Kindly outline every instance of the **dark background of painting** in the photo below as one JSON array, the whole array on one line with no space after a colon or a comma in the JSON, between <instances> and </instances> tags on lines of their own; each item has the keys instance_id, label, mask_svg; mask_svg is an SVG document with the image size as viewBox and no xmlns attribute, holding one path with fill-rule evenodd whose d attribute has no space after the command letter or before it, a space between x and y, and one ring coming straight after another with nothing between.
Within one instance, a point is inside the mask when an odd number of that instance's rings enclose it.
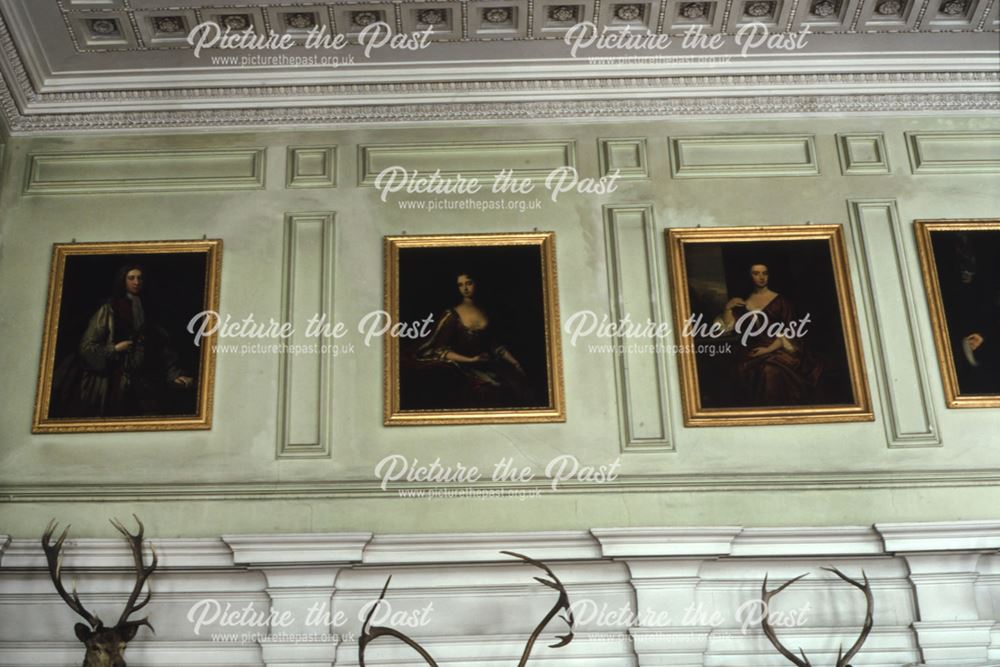
<instances>
[{"instance_id":1,"label":"dark background of painting","mask_svg":"<svg viewBox=\"0 0 1000 667\"><path fill-rule=\"evenodd\" d=\"M197 399L200 381L200 349L193 344L194 337L186 331L187 324L194 315L205 309L206 253L184 253L113 255L71 255L66 257L55 354L55 369L59 368L68 355L75 353L89 321L101 305L112 296L116 271L124 265L134 262L144 266L144 287L141 295L146 320L156 322L168 332L170 344L179 358L179 365L196 380L191 388L167 392L170 401L162 415L193 415L197 413ZM59 414L51 413L48 417L59 418ZM53 395L57 394L59 387L53 387Z\"/></svg>"},{"instance_id":2,"label":"dark background of painting","mask_svg":"<svg viewBox=\"0 0 1000 667\"><path fill-rule=\"evenodd\" d=\"M1000 326L1000 231L931 231L931 239L945 316L948 328L960 394L1000 394ZM963 337L975 332L980 333L984 338L983 346L975 353L980 366L972 367L967 361L961 347ZM963 269L972 271L974 275L970 283L962 284L961 273Z\"/></svg>"},{"instance_id":3,"label":"dark background of painting","mask_svg":"<svg viewBox=\"0 0 1000 667\"><path fill-rule=\"evenodd\" d=\"M744 299L751 293L750 266L757 263L766 264L769 270L769 287L792 302L797 320L809 312L811 319L804 340L813 354L819 357L824 369L820 382L823 404L854 404L831 255L828 240L813 240L737 242L685 244L692 314L702 313L705 324L710 325L721 312L728 298L739 297ZM750 406L744 397L739 396L730 377L731 369L743 351L737 336L718 339L697 339L702 344L732 340L734 344L732 355L697 354L696 359L703 408L736 408ZM714 269L714 275L709 275L708 268ZM707 252L715 256L710 260Z\"/></svg>"},{"instance_id":4,"label":"dark background of painting","mask_svg":"<svg viewBox=\"0 0 1000 667\"><path fill-rule=\"evenodd\" d=\"M508 348L524 368L532 393L532 400L521 408L549 407L541 249L537 246L452 247L435 248L399 248L399 320L406 322L422 320L432 313L435 326L444 313L461 301L457 286L457 276L464 272L472 273L476 281L475 302L487 313L495 339ZM427 338L418 340L400 339L400 409L407 410L454 409L447 396L453 388L435 380L435 375L419 371L411 361L416 350Z\"/></svg>"}]
</instances>

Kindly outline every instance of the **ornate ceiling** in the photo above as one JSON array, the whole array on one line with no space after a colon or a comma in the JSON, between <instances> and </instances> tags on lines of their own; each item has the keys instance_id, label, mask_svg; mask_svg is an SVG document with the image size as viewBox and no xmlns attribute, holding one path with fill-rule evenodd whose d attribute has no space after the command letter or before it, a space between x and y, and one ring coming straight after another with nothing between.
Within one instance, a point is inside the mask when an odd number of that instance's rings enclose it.
<instances>
[{"instance_id":1,"label":"ornate ceiling","mask_svg":"<svg viewBox=\"0 0 1000 667\"><path fill-rule=\"evenodd\" d=\"M223 0L0 0L0 71L6 85L0 92L4 114L13 132L212 126L238 127L341 122L402 123L461 120L478 121L568 117L803 113L859 111L998 111L999 0L416 0L295 3ZM225 29L227 38L245 48L218 48ZM252 48L266 41L281 48Z\"/></svg>"}]
</instances>

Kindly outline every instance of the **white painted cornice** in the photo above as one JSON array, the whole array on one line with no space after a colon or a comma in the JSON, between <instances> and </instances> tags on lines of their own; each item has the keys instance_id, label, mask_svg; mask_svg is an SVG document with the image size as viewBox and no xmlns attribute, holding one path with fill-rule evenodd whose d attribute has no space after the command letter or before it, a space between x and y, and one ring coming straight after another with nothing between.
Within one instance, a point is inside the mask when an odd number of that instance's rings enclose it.
<instances>
[{"instance_id":1,"label":"white painted cornice","mask_svg":"<svg viewBox=\"0 0 1000 667\"><path fill-rule=\"evenodd\" d=\"M845 556L883 554L883 544L879 534L871 527L848 527L753 528L744 529L733 542L730 556L738 557L835 555Z\"/></svg>"},{"instance_id":2,"label":"white painted cornice","mask_svg":"<svg viewBox=\"0 0 1000 667\"><path fill-rule=\"evenodd\" d=\"M592 529L591 532L600 543L603 555L611 558L642 557L711 556L730 554L734 538L741 532L741 528L733 526L706 528L638 528Z\"/></svg>"},{"instance_id":3,"label":"white painted cornice","mask_svg":"<svg viewBox=\"0 0 1000 667\"><path fill-rule=\"evenodd\" d=\"M526 634L497 634L486 637L482 635L474 636L451 635L428 637L421 636L417 639L439 664L450 664L454 661L460 664L477 664L472 662L464 662L470 655L477 655L478 664L507 664L507 660L520 655L527 638ZM576 640L556 651L545 648L543 644L549 644L554 634L561 634L564 628L554 621L536 647L534 655L541 656L544 652L547 662L567 667L591 667L595 664L625 667L636 663L626 634L622 633L620 637L595 641ZM406 665L415 664L412 650L401 642L385 641L379 648L378 654L373 648L365 661L370 665ZM336 666L358 666L358 650L356 640L342 642L338 652Z\"/></svg>"},{"instance_id":4,"label":"white painted cornice","mask_svg":"<svg viewBox=\"0 0 1000 667\"><path fill-rule=\"evenodd\" d=\"M243 68L228 69L172 64L136 65L133 52L68 54L69 61L46 52L36 28L12 4L2 0L7 15L0 15L0 109L12 134L94 131L280 128L335 124L398 126L536 121L686 117L780 117L784 115L901 112L911 114L996 112L1000 107L992 32L977 29L949 34L934 30L875 35L863 30L841 37L828 33L816 39L828 52L770 52L711 66L683 61L592 65L587 58L568 59L559 40L534 40L535 55L512 57L498 41L449 45L448 57L425 61L377 62L354 68L320 69ZM64 30L53 19L45 30Z\"/></svg>"},{"instance_id":5,"label":"white painted cornice","mask_svg":"<svg viewBox=\"0 0 1000 667\"><path fill-rule=\"evenodd\" d=\"M960 521L956 522L913 523L879 523L874 526L884 541L886 551L892 553L969 550L988 551L1000 549L1000 521Z\"/></svg>"},{"instance_id":6,"label":"white painted cornice","mask_svg":"<svg viewBox=\"0 0 1000 667\"><path fill-rule=\"evenodd\" d=\"M166 538L164 539L146 539L144 543L144 556L147 563L151 562L152 554L151 545L155 545L160 568L217 567L234 567L232 552L220 538ZM66 566L76 568L133 568L133 555L123 538L89 538L69 539L64 543L63 550ZM4 568L46 568L46 560L38 539L15 539L10 541L3 563Z\"/></svg>"},{"instance_id":7,"label":"white painted cornice","mask_svg":"<svg viewBox=\"0 0 1000 667\"><path fill-rule=\"evenodd\" d=\"M511 557L499 553L503 551L511 551L542 560L579 560L599 558L601 554L600 544L586 531L555 531L551 532L467 533L463 534L410 534L375 536L365 549L363 559L364 564L394 563L399 564L418 563L488 561L510 561Z\"/></svg>"},{"instance_id":8,"label":"white painted cornice","mask_svg":"<svg viewBox=\"0 0 1000 667\"><path fill-rule=\"evenodd\" d=\"M341 563L360 562L363 557L364 546L372 539L372 533L339 533L335 534L276 534L254 535L223 535L222 539L232 550L235 563L241 565L291 565L307 563Z\"/></svg>"},{"instance_id":9,"label":"white painted cornice","mask_svg":"<svg viewBox=\"0 0 1000 667\"><path fill-rule=\"evenodd\" d=\"M334 566L327 567L317 566L295 566L279 565L277 566L262 566L261 569L267 581L269 595L274 599L279 596L292 597L298 596L305 592L314 593L317 588L333 591L338 574L342 568Z\"/></svg>"},{"instance_id":10,"label":"white painted cornice","mask_svg":"<svg viewBox=\"0 0 1000 667\"><path fill-rule=\"evenodd\" d=\"M131 663L163 666L189 665L200 667L225 667L255 665L260 665L260 647L256 644L247 644L216 642L207 647L205 641L173 641L156 639L152 641L139 638L129 643L126 656ZM81 662L83 652L80 641L50 641L43 642L3 642L0 646L0 665L28 665L50 667L61 667L67 665L76 665ZM72 639L72 631L67 635Z\"/></svg>"},{"instance_id":11,"label":"white painted cornice","mask_svg":"<svg viewBox=\"0 0 1000 667\"><path fill-rule=\"evenodd\" d=\"M466 92L496 88L572 90L576 88L616 86L623 90L641 81L686 81L758 77L798 76L820 82L818 75L825 75L832 84L846 74L875 75L880 78L895 74L917 79L917 74L966 72L971 73L995 73L995 53L980 49L938 53L913 51L906 53L876 52L801 54L771 54L734 58L729 63L713 65L679 62L645 64L593 65L586 58L549 61L515 60L492 64L475 61L361 67L342 70L255 70L251 68L190 68L171 71L145 71L134 67L78 74L26 71L31 82L30 96L38 103L111 100L162 100L222 98L238 101L284 98L321 98L339 95L369 96L390 92L403 94L452 88ZM104 94L115 90L115 97ZM504 82L492 86L487 82Z\"/></svg>"},{"instance_id":12,"label":"white painted cornice","mask_svg":"<svg viewBox=\"0 0 1000 667\"><path fill-rule=\"evenodd\" d=\"M487 563L480 561L412 565L405 563L361 567L342 571L337 580L338 595L348 600L353 595L369 600L372 591L379 591L389 574L393 577L391 589L398 595L407 596L428 595L445 588L452 595L461 596L494 595L515 592L537 591L539 587L533 577L546 577L542 570L514 558L503 562ZM597 558L586 561L558 562L544 561L567 586L584 587L592 591L625 583L629 580L629 569L623 564Z\"/></svg>"}]
</instances>

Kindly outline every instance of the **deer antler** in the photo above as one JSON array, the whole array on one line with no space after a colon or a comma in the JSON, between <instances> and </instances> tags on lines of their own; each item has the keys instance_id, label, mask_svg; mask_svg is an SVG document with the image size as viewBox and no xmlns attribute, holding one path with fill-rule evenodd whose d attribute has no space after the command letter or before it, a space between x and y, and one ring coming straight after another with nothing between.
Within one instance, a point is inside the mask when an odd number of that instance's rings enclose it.
<instances>
[{"instance_id":1,"label":"deer antler","mask_svg":"<svg viewBox=\"0 0 1000 667\"><path fill-rule=\"evenodd\" d=\"M848 577L835 567L824 567L823 569L833 573L846 582L862 591L866 599L866 615L861 634L845 655L841 656L843 649L841 645L838 654L837 667L850 667L849 662L860 650L871 631L873 626L873 618L874 598L866 573L862 569L862 575L864 579L864 585Z\"/></svg>"},{"instance_id":2,"label":"deer antler","mask_svg":"<svg viewBox=\"0 0 1000 667\"><path fill-rule=\"evenodd\" d=\"M549 647L556 648L569 644L573 638L574 619L565 587L555 574L544 563L514 552L502 551L501 553L515 557L546 572L552 581L535 576L535 580L559 592L559 597L556 603L531 634L517 667L525 667L537 639L551 620L561 611L567 612L561 619L568 624L570 630L568 634L556 637L561 640ZM391 575L387 580L378 599L372 606L364 621L359 639L359 667L366 667L365 652L368 645L378 637L389 636L399 639L415 650L430 667L439 667L434 660L420 644L403 633L392 628L370 625L377 606L384 600L391 579Z\"/></svg>"},{"instance_id":3,"label":"deer antler","mask_svg":"<svg viewBox=\"0 0 1000 667\"><path fill-rule=\"evenodd\" d=\"M130 547L136 571L136 581L123 611L115 627L126 625L144 625L154 630L147 617L136 621L129 621L128 617L133 613L145 607L151 599L151 590L147 591L145 599L140 603L136 603L147 580L157 567L158 559L155 549L151 544L153 556L151 564L148 568L144 566L143 545L144 526L139 518L133 514L139 528L138 533L134 535L129 532L119 520L115 519L110 520L113 526L124 536Z\"/></svg>"},{"instance_id":4,"label":"deer antler","mask_svg":"<svg viewBox=\"0 0 1000 667\"><path fill-rule=\"evenodd\" d=\"M552 581L537 577L533 577L536 581L559 592L559 597L554 605L533 631L525 647L517 667L524 667L529 659L530 654L537 639L551 620L562 610L566 614L560 617L568 626L569 632L565 635L557 635L558 642L551 644L549 648L558 648L568 645L574 638L573 630L574 619L567 592L563 584L547 565L542 562L514 552L506 551L500 553L520 559L526 563L541 569L550 577Z\"/></svg>"},{"instance_id":5,"label":"deer antler","mask_svg":"<svg viewBox=\"0 0 1000 667\"><path fill-rule=\"evenodd\" d=\"M420 644L403 633L391 628L380 626L370 626L371 620L377 607L384 599L392 577L389 575L378 599L372 606L364 621L359 639L359 667L366 667L365 656L367 645L379 637L384 636L392 636L405 643L415 650L430 667L439 667L434 660Z\"/></svg>"},{"instance_id":6,"label":"deer antler","mask_svg":"<svg viewBox=\"0 0 1000 667\"><path fill-rule=\"evenodd\" d=\"M861 634L844 656L842 645L838 652L836 667L850 667L849 662L860 650L871 631L873 626L873 618L874 600L869 581L863 570L864 584L848 577L835 567L825 567L821 569L834 573L841 579L862 591L866 598L866 615ZM769 615L770 600L784 589L808 575L803 574L787 582L772 592L767 592L767 574L762 587L762 603L764 607L764 615L762 619L762 629L769 640L780 653L798 667L812 667L810 663L800 648L801 660L781 644L770 624Z\"/></svg>"},{"instance_id":7,"label":"deer antler","mask_svg":"<svg viewBox=\"0 0 1000 667\"><path fill-rule=\"evenodd\" d=\"M51 579L59 595L70 608L85 619L95 631L103 626L101 620L83 607L74 585L72 596L67 593L61 581L62 555L62 547L70 528L68 524L54 545L49 542L58 525L54 518L49 523L41 539L41 545L45 554Z\"/></svg>"},{"instance_id":8,"label":"deer antler","mask_svg":"<svg viewBox=\"0 0 1000 667\"><path fill-rule=\"evenodd\" d=\"M801 660L791 651L782 645L770 623L770 602L772 598L794 583L809 575L805 573L788 581L773 591L767 591L768 577L766 573L762 588L762 602L764 614L761 623L762 630L773 646L786 658L798 667L812 667L810 662L800 647Z\"/></svg>"}]
</instances>

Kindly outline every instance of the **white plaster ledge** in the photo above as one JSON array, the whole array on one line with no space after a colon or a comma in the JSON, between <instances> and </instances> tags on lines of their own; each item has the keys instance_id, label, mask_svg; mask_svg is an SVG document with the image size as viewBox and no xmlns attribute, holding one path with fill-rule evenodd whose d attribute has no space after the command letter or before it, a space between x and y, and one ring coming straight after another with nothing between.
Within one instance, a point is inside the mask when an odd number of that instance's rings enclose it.
<instances>
[{"instance_id":1,"label":"white plaster ledge","mask_svg":"<svg viewBox=\"0 0 1000 667\"><path fill-rule=\"evenodd\" d=\"M882 540L873 527L854 526L840 527L746 528L733 541L730 555L734 557L793 556L879 555L884 553Z\"/></svg>"},{"instance_id":2,"label":"white plaster ledge","mask_svg":"<svg viewBox=\"0 0 1000 667\"><path fill-rule=\"evenodd\" d=\"M709 626L687 626L679 628L653 628L633 627L629 628L629 633L633 640L635 652L640 656L643 667L701 667L705 664L704 659L708 646L710 636L714 629Z\"/></svg>"},{"instance_id":3,"label":"white plaster ledge","mask_svg":"<svg viewBox=\"0 0 1000 667\"><path fill-rule=\"evenodd\" d=\"M235 563L239 565L273 565L315 563L346 563L362 561L364 549L372 537L372 533L336 533L334 534L276 534L254 535L223 535L222 539L232 550Z\"/></svg>"},{"instance_id":4,"label":"white plaster ledge","mask_svg":"<svg viewBox=\"0 0 1000 667\"><path fill-rule=\"evenodd\" d=\"M147 564L152 558L151 545L155 545L160 568L175 568L234 567L232 552L220 538L166 538L161 539L147 539L144 543L144 553ZM63 548L67 564L77 568L133 568L133 555L123 538L85 538L81 539L67 539ZM46 568L47 564L39 539L15 539L10 541L6 553L0 552L3 557L3 567Z\"/></svg>"},{"instance_id":5,"label":"white plaster ledge","mask_svg":"<svg viewBox=\"0 0 1000 667\"><path fill-rule=\"evenodd\" d=\"M742 529L735 526L715 527L669 528L628 528L592 529L591 534L599 541L603 557L657 557L730 555L733 542Z\"/></svg>"},{"instance_id":6,"label":"white plaster ledge","mask_svg":"<svg viewBox=\"0 0 1000 667\"><path fill-rule=\"evenodd\" d=\"M960 522L893 523L874 524L876 529L882 537L887 552L897 553L906 552L976 550L1000 550L1000 521L964 521Z\"/></svg>"},{"instance_id":7,"label":"white plaster ledge","mask_svg":"<svg viewBox=\"0 0 1000 667\"><path fill-rule=\"evenodd\" d=\"M230 667L237 664L246 667L260 665L260 648L256 645L218 642L190 641L142 640L137 639L129 643L126 655L127 661L152 667L174 667L181 665L196 667ZM67 642L50 641L46 642L0 642L0 665L31 665L39 667L62 667L79 664L85 651L79 641Z\"/></svg>"},{"instance_id":8,"label":"white plaster ledge","mask_svg":"<svg viewBox=\"0 0 1000 667\"><path fill-rule=\"evenodd\" d=\"M601 546L587 531L551 531L547 532L532 532L441 534L404 534L375 536L364 550L363 563L368 564L509 561L510 557L499 553L506 550L547 561L560 560L588 560L602 558Z\"/></svg>"},{"instance_id":9,"label":"white plaster ledge","mask_svg":"<svg viewBox=\"0 0 1000 667\"><path fill-rule=\"evenodd\" d=\"M977 665L989 664L987 660L991 631L996 622L988 620L983 621L964 620L960 621L919 621L913 623L925 662L935 667L947 664L964 665Z\"/></svg>"},{"instance_id":10,"label":"white plaster ledge","mask_svg":"<svg viewBox=\"0 0 1000 667\"><path fill-rule=\"evenodd\" d=\"M278 642L260 643L263 660L266 665L294 665L298 666L314 664L329 667L334 664L339 641L329 641L325 642L313 641L306 643L295 641L290 641L286 643Z\"/></svg>"}]
</instances>

